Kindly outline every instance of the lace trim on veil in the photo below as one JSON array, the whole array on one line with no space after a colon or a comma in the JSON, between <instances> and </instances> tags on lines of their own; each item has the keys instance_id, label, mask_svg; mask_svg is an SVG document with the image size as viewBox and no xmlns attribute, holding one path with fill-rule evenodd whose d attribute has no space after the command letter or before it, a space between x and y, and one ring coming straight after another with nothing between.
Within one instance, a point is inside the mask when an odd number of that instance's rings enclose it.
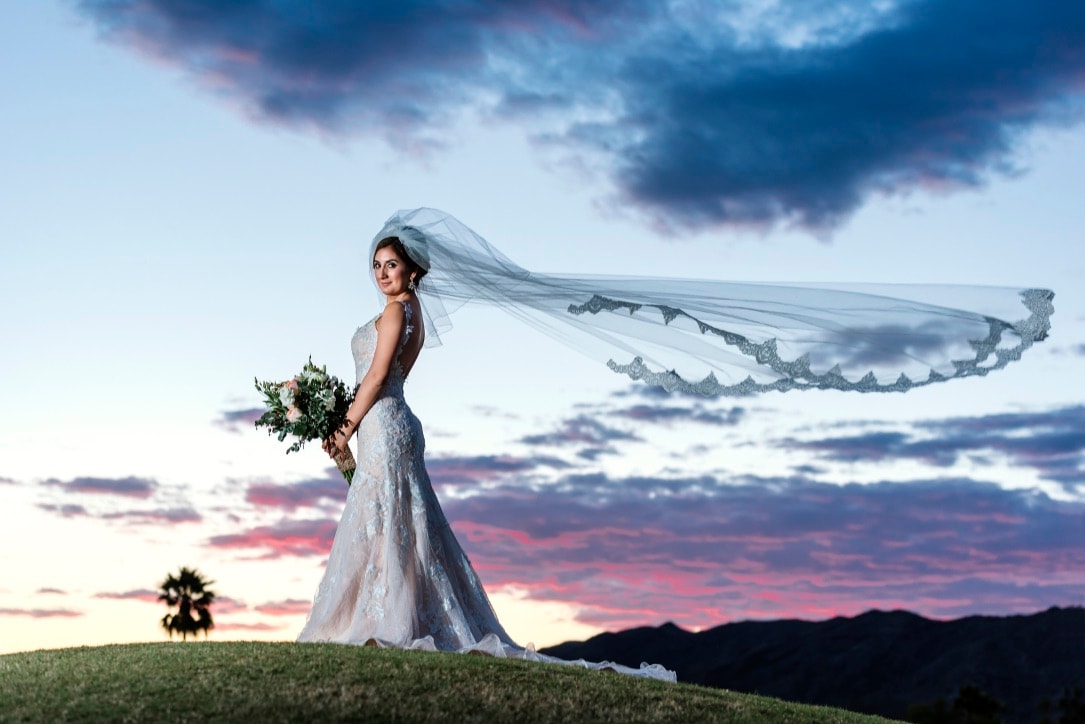
<instances>
[{"instance_id":1,"label":"lace trim on veil","mask_svg":"<svg viewBox=\"0 0 1085 724\"><path fill-rule=\"evenodd\" d=\"M696 324L701 334L714 334L746 357L778 374L780 378L770 383L758 383L750 375L738 384L722 385L713 373L696 382L685 379L674 370L652 371L639 355L626 365L611 359L606 364L612 370L648 384L662 386L668 391L707 396L746 395L763 392L802 389L827 389L862 392L900 392L951 379L985 375L1021 358L1022 353L1036 342L1046 338L1053 312L1053 292L1041 289L1028 289L1020 292L1023 304L1031 314L1028 318L1012 324L987 316L988 332L986 338L968 341L975 353L971 359L951 360L955 372L947 376L930 368L927 379L913 380L903 373L892 383L880 384L872 370L857 380L846 379L837 364L823 374L812 372L808 353L787 361L778 354L776 337L756 344L743 336L708 324L681 309L662 305L632 303L595 295L583 305L569 305L568 313L578 315L625 309L631 315L646 307L658 310L666 326L679 317L688 318ZM1008 348L1000 348L1005 330L1012 330L1018 336L1018 344Z\"/></svg>"}]
</instances>

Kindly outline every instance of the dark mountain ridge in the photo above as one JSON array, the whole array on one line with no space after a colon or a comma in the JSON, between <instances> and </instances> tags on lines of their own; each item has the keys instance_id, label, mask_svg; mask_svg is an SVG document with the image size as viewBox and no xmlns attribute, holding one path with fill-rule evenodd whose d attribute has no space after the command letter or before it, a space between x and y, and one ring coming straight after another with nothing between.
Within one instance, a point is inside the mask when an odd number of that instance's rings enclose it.
<instances>
[{"instance_id":1,"label":"dark mountain ridge","mask_svg":"<svg viewBox=\"0 0 1085 724\"><path fill-rule=\"evenodd\" d=\"M819 622L793 620L737 622L694 633L671 624L602 634L583 642L567 642L540 651L566 659L610 660L634 667L647 660L675 670L682 681L903 719L910 704L929 704L940 698L951 703L962 686L974 686L1004 704L1003 721L1017 723L1040 721L1040 701L1055 701L1070 688L1085 687L1085 607L1053 608L1035 614L1000 617L973 616L947 621L932 620L906 611L870 611L852 618L839 617Z\"/></svg>"}]
</instances>

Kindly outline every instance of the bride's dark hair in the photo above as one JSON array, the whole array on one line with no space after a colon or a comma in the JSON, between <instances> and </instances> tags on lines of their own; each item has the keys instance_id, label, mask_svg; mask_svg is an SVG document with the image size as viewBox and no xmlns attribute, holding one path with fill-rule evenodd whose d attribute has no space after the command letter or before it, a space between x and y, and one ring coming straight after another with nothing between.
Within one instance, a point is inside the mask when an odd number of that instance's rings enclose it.
<instances>
[{"instance_id":1,"label":"bride's dark hair","mask_svg":"<svg viewBox=\"0 0 1085 724\"><path fill-rule=\"evenodd\" d=\"M418 265L407 251L399 237L395 236L391 236L381 239L374 248L374 256L381 248L391 248L402 261L408 266L408 270L413 276L416 283L422 279L427 274L427 270Z\"/></svg>"}]
</instances>

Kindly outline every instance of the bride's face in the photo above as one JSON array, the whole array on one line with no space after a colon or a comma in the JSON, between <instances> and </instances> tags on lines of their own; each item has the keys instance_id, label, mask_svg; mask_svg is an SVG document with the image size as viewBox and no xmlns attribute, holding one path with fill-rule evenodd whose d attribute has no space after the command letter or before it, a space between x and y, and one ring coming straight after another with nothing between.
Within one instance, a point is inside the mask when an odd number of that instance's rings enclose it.
<instances>
[{"instance_id":1,"label":"bride's face","mask_svg":"<svg viewBox=\"0 0 1085 724\"><path fill-rule=\"evenodd\" d=\"M375 253L373 263L373 273L380 289L385 295L394 296L407 292L410 278L407 266L391 247L385 247L380 249Z\"/></svg>"}]
</instances>

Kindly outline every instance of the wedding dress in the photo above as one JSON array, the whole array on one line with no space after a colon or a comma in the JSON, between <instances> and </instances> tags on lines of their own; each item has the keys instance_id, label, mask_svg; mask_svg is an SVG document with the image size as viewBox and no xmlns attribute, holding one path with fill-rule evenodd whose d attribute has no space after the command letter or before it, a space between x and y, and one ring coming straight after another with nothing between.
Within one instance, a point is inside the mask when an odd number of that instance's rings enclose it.
<instances>
[{"instance_id":1,"label":"wedding dress","mask_svg":"<svg viewBox=\"0 0 1085 724\"><path fill-rule=\"evenodd\" d=\"M582 666L674 681L675 674L661 666L642 664L638 670L606 662L567 661L543 655L514 643L498 620L479 579L455 537L435 495L424 462L424 438L421 425L403 398L405 375L398 356L413 332L411 306L404 303L407 323L395 358L380 397L358 425L358 465L335 536L324 575L305 626L297 639L302 642L320 641L415 649L485 653L494 656ZM359 384L371 365L376 345L378 316L356 331L351 343Z\"/></svg>"}]
</instances>

